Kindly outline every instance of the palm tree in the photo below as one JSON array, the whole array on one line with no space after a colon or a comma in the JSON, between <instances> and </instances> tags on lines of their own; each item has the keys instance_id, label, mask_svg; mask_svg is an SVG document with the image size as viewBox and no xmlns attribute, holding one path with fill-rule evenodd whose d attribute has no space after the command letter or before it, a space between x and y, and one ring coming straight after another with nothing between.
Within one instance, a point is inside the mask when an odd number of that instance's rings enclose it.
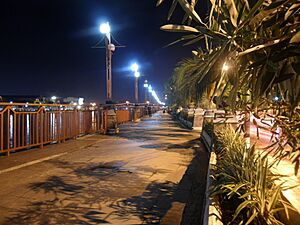
<instances>
[{"instance_id":1,"label":"palm tree","mask_svg":"<svg viewBox=\"0 0 300 225\"><path fill-rule=\"evenodd\" d=\"M218 94L220 101L225 101L234 110L244 110L258 116L261 111L272 108L277 113L273 115L275 122L275 126L280 126L284 132L284 142L278 142L279 146L278 151L279 157L291 156L295 166L295 172L298 171L300 159L300 139L299 134L300 124L299 120L300 82L300 4L298 0L275 0L271 1L265 0L252 1L244 0L210 0L208 16L202 19L195 10L202 2L195 0L172 0L168 19L170 19L176 7L180 6L185 12L182 24L167 24L160 28L166 31L188 33L177 41L186 41L187 44L204 42L205 47L197 52L198 57L195 69L190 68L187 76L182 74L178 77L180 86L184 91L186 87L193 87L196 91L196 96L200 96L203 92L203 85L213 87L210 98ZM289 152L281 151L286 147L281 145L290 145ZM193 59L185 62L192 66L196 63ZM230 68L226 71L222 70L224 63ZM158 0L158 5L168 0Z\"/></svg>"}]
</instances>

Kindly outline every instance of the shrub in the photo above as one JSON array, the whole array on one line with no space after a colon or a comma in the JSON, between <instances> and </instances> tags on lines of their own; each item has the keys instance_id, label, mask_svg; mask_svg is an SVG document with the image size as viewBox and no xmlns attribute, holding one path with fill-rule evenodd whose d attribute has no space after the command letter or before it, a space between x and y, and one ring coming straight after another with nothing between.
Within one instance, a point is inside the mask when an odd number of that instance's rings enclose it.
<instances>
[{"instance_id":1,"label":"shrub","mask_svg":"<svg viewBox=\"0 0 300 225\"><path fill-rule=\"evenodd\" d=\"M288 209L292 208L287 202L282 199L281 192L284 188L282 185L276 185L276 180L279 180L280 176L272 173L270 169L274 163L268 163L267 155L262 155L255 152L255 147L247 148L243 138L229 126L216 133L217 142L221 150L218 156L217 164L214 172L211 196L219 196L219 201L223 213L225 204L230 204L226 208L234 211L234 213L223 214L222 218L225 224L284 224L279 221L277 216L278 212L284 210L288 218Z\"/></svg>"}]
</instances>

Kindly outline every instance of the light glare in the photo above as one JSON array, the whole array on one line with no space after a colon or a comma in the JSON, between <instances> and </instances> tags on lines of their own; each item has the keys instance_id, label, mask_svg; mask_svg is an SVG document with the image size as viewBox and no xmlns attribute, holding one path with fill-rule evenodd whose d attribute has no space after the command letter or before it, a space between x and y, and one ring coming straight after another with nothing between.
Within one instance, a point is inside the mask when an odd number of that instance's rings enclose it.
<instances>
[{"instance_id":1,"label":"light glare","mask_svg":"<svg viewBox=\"0 0 300 225\"><path fill-rule=\"evenodd\" d=\"M108 22L104 23L101 24L99 29L102 34L109 34L110 32L110 26Z\"/></svg>"},{"instance_id":2,"label":"light glare","mask_svg":"<svg viewBox=\"0 0 300 225\"><path fill-rule=\"evenodd\" d=\"M225 63L224 62L222 69L223 71L227 71L229 68L229 66Z\"/></svg>"},{"instance_id":3,"label":"light glare","mask_svg":"<svg viewBox=\"0 0 300 225\"><path fill-rule=\"evenodd\" d=\"M140 77L140 74L137 70L134 74L134 75L136 78Z\"/></svg>"},{"instance_id":4,"label":"light glare","mask_svg":"<svg viewBox=\"0 0 300 225\"><path fill-rule=\"evenodd\" d=\"M135 63L131 65L131 69L133 72L137 72L139 68L139 67L137 63Z\"/></svg>"}]
</instances>

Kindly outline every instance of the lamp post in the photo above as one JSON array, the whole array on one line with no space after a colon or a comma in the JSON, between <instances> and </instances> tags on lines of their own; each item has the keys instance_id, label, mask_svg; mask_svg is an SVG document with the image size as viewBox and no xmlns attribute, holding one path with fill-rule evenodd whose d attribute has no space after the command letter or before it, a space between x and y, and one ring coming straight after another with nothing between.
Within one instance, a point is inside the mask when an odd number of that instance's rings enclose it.
<instances>
[{"instance_id":1,"label":"lamp post","mask_svg":"<svg viewBox=\"0 0 300 225\"><path fill-rule=\"evenodd\" d=\"M137 70L134 74L135 78L135 100L137 104L139 100L138 87L138 79L140 76L140 74Z\"/></svg>"},{"instance_id":2,"label":"lamp post","mask_svg":"<svg viewBox=\"0 0 300 225\"><path fill-rule=\"evenodd\" d=\"M145 95L145 102L149 101L148 100L148 81L146 80L144 81Z\"/></svg>"},{"instance_id":3,"label":"lamp post","mask_svg":"<svg viewBox=\"0 0 300 225\"><path fill-rule=\"evenodd\" d=\"M137 63L133 63L135 64L132 64L131 69L134 73L135 79L135 102L138 103L138 78L140 77L140 73L138 71L139 67Z\"/></svg>"},{"instance_id":4,"label":"lamp post","mask_svg":"<svg viewBox=\"0 0 300 225\"><path fill-rule=\"evenodd\" d=\"M106 52L106 96L107 102L111 102L112 100L112 70L111 72L112 66L112 53L115 49L115 47L111 42L110 26L108 22L107 22L100 25L100 32L106 36L105 40Z\"/></svg>"}]
</instances>

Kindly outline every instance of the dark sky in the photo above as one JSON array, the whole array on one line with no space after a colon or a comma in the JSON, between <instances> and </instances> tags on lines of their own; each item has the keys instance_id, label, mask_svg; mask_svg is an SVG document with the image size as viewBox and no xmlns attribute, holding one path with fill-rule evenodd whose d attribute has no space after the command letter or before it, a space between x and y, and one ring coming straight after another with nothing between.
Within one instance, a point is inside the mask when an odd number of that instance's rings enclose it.
<instances>
[{"instance_id":1,"label":"dark sky","mask_svg":"<svg viewBox=\"0 0 300 225\"><path fill-rule=\"evenodd\" d=\"M159 27L167 22L166 20L169 3L157 8L155 0L25 0L2 0L0 11L0 74L1 78L0 95L38 95L49 96L53 95L62 96L82 96L91 101L105 102L105 50L90 48L103 37L99 32L99 23L109 21L112 28L111 32L114 38L127 48L118 48L113 56L113 101L132 100L134 96L134 78L128 68L134 60L141 65L140 71L142 75L140 82L147 78L161 96L164 84L172 74L173 68L179 60L190 55L190 49L179 45L167 48L162 47L178 38L177 34L160 31ZM142 89L142 81L139 88Z\"/></svg>"}]
</instances>

